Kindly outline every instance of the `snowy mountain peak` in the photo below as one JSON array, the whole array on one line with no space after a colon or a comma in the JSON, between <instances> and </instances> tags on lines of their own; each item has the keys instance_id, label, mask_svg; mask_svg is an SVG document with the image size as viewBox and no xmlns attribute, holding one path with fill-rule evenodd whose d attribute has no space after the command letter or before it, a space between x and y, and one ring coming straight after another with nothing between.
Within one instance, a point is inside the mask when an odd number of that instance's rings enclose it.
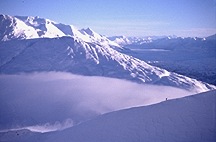
<instances>
[{"instance_id":1,"label":"snowy mountain peak","mask_svg":"<svg viewBox=\"0 0 216 142\"><path fill-rule=\"evenodd\" d=\"M107 38L114 42L122 46L127 45L132 43L134 41L132 41L128 38L125 36L111 36L113 37L109 37Z\"/></svg>"},{"instance_id":2,"label":"snowy mountain peak","mask_svg":"<svg viewBox=\"0 0 216 142\"><path fill-rule=\"evenodd\" d=\"M87 34L91 36L95 36L94 37L96 36L101 37L99 34L95 33L92 29L88 28L84 29L81 29L80 31Z\"/></svg>"},{"instance_id":3,"label":"snowy mountain peak","mask_svg":"<svg viewBox=\"0 0 216 142\"><path fill-rule=\"evenodd\" d=\"M1 20L5 19L9 19L8 18L12 19L12 17L8 15L0 14L1 24L3 21Z\"/></svg>"},{"instance_id":4,"label":"snowy mountain peak","mask_svg":"<svg viewBox=\"0 0 216 142\"><path fill-rule=\"evenodd\" d=\"M146 43L150 43L154 41L155 40L161 39L165 39L169 40L170 39L174 39L178 37L174 35L169 35L171 36L152 36L136 37L132 37L120 36L116 36L108 37L108 39L110 39L112 41L117 43L122 46L133 44L136 45L140 45Z\"/></svg>"},{"instance_id":5,"label":"snowy mountain peak","mask_svg":"<svg viewBox=\"0 0 216 142\"><path fill-rule=\"evenodd\" d=\"M33 38L37 38L39 37L36 30L32 27L27 25L22 21L14 17L6 15L1 15L0 18L0 41L4 41L12 39L20 39L27 38L25 39Z\"/></svg>"},{"instance_id":6,"label":"snowy mountain peak","mask_svg":"<svg viewBox=\"0 0 216 142\"><path fill-rule=\"evenodd\" d=\"M93 31L92 29L88 28L87 29L83 29L79 30L82 34L87 36L93 40L97 40L96 39L100 41L101 40L104 38L99 34Z\"/></svg>"},{"instance_id":7,"label":"snowy mountain peak","mask_svg":"<svg viewBox=\"0 0 216 142\"><path fill-rule=\"evenodd\" d=\"M177 87L198 92L207 91L215 88L216 87L178 74L169 72L166 70L156 67L150 65L145 62L133 57L119 52L115 48L120 49L118 44L113 41L110 41L107 37L99 35L90 28L78 30L72 25L67 25L36 17L24 17L16 16L19 18L7 16L1 16L1 21L0 25L1 33L1 40L11 40L11 42L3 42L0 45L0 53L1 57L0 64L0 73L7 73L29 72L40 71L63 71L86 75L91 75L111 77L125 79L135 81L141 83L157 84ZM31 40L25 40L17 41L12 39L33 39ZM123 39L128 43L129 38ZM132 40L140 40L135 38Z\"/></svg>"},{"instance_id":8,"label":"snowy mountain peak","mask_svg":"<svg viewBox=\"0 0 216 142\"><path fill-rule=\"evenodd\" d=\"M44 24L48 24L53 23L51 24L55 23L55 22L48 19L41 18L38 16L35 17L31 16L14 16L18 19L19 19L28 25L36 28L41 25Z\"/></svg>"},{"instance_id":9,"label":"snowy mountain peak","mask_svg":"<svg viewBox=\"0 0 216 142\"><path fill-rule=\"evenodd\" d=\"M115 47L120 47L119 44L116 43L108 39L108 38L97 33L90 28L85 28L87 29L83 29L79 30L81 34L82 32L82 34L87 37L85 39L89 38L87 39L89 40L84 40L88 42L93 42L98 44L109 45Z\"/></svg>"},{"instance_id":10,"label":"snowy mountain peak","mask_svg":"<svg viewBox=\"0 0 216 142\"><path fill-rule=\"evenodd\" d=\"M0 30L1 28L0 35L0 41L4 41L14 39L23 39L44 38L51 38L67 36L72 36L78 38L83 41L106 45L117 47L119 47L119 45L114 42L111 41L104 36L102 36L91 29L90 28L79 30L74 26L73 25L69 25L58 23L48 19L41 18L37 16L36 17L30 16L15 16L1 15L0 20Z\"/></svg>"}]
</instances>

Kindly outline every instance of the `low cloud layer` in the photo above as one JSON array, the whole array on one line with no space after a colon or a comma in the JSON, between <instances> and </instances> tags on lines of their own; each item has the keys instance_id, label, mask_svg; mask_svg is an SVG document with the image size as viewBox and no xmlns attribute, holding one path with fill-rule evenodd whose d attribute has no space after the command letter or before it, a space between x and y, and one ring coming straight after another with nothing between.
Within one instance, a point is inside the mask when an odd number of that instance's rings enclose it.
<instances>
[{"instance_id":1,"label":"low cloud layer","mask_svg":"<svg viewBox=\"0 0 216 142\"><path fill-rule=\"evenodd\" d=\"M27 129L33 132L39 132L43 133L48 132L60 130L65 130L63 129L69 128L73 126L73 121L70 119L66 119L66 120L62 122L56 121L56 122L52 124L48 123L41 125L30 126L23 128L26 129Z\"/></svg>"},{"instance_id":2,"label":"low cloud layer","mask_svg":"<svg viewBox=\"0 0 216 142\"><path fill-rule=\"evenodd\" d=\"M92 77L73 75L68 73L52 72L48 73L37 73L17 75L0 75L0 111L1 115L0 122L0 129L34 126L27 128L38 129L43 128L41 132L46 129L41 125L50 122L47 125L47 129L61 129L64 127L72 126L72 122L78 123L96 116L96 115L116 110L137 106L148 105L164 101L166 98L171 99L190 95L194 93L188 91L166 86L146 85L133 83L128 81L116 79L100 77ZM63 122L67 119L72 121L66 125L55 125L55 121ZM57 126L55 128L51 126Z\"/></svg>"},{"instance_id":3,"label":"low cloud layer","mask_svg":"<svg viewBox=\"0 0 216 142\"><path fill-rule=\"evenodd\" d=\"M34 132L38 132L43 133L62 130L69 128L73 126L73 121L71 119L67 119L62 122L57 121L53 123L49 123L41 124L32 126L20 127L16 128L12 129L14 128L10 129L0 130L0 132L16 131L17 131L26 129L31 131Z\"/></svg>"}]
</instances>

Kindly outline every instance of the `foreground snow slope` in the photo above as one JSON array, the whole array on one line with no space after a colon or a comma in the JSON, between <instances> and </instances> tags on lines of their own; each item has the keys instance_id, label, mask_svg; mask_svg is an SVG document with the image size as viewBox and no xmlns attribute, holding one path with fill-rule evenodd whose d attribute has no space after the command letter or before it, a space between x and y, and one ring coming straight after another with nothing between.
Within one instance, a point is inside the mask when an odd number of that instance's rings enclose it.
<instances>
[{"instance_id":1,"label":"foreground snow slope","mask_svg":"<svg viewBox=\"0 0 216 142\"><path fill-rule=\"evenodd\" d=\"M34 142L38 141L45 142L62 142L60 141L68 142L70 141L83 142L138 142L142 141L149 142L196 142L200 141L207 142L216 142L216 91L212 91L187 97L178 99L165 101L158 104L148 106L140 107L117 111L102 115L98 117L62 131L57 132L38 134L40 133L32 133L27 130L9 132L0 134L0 139L3 141L30 141ZM10 137L10 135L15 135L14 137Z\"/></svg>"},{"instance_id":2,"label":"foreground snow slope","mask_svg":"<svg viewBox=\"0 0 216 142\"><path fill-rule=\"evenodd\" d=\"M112 141L121 142L127 142L144 141L148 142L157 141L179 142L186 141L206 141L204 142L216 141L216 91L206 93L197 95L180 99L173 100L160 103L155 105L119 111L107 114L90 121L82 124L75 127L55 134L47 137L47 141L77 141L81 142L88 141L99 141L108 142Z\"/></svg>"},{"instance_id":3,"label":"foreground snow slope","mask_svg":"<svg viewBox=\"0 0 216 142\"><path fill-rule=\"evenodd\" d=\"M145 62L131 56L126 55L119 52L107 45L100 45L92 43L88 43L76 38L70 37L61 37L59 38L45 38L39 39L19 40L15 40L3 42L0 42L0 73L12 74L17 73L23 72L48 71L60 71L69 72L77 74L95 76L101 76L117 78L130 80L141 83L156 84L175 87L192 91L198 92L202 92L210 90L216 87L178 74L169 72L163 69L156 67L150 65Z\"/></svg>"}]
</instances>

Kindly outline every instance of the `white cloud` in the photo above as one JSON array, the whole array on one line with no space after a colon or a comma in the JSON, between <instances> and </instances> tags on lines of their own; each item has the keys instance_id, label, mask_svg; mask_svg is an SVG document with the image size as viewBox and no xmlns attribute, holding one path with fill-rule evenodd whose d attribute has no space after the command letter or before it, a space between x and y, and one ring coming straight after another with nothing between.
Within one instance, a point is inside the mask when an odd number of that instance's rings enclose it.
<instances>
[{"instance_id":1,"label":"white cloud","mask_svg":"<svg viewBox=\"0 0 216 142\"><path fill-rule=\"evenodd\" d=\"M67 119L62 122L57 121L53 123L49 123L41 124L30 126L22 127L11 129L0 130L0 132L4 132L13 131L23 130L25 129L29 130L33 132L38 132L43 133L62 130L69 128L73 126L73 122L72 119Z\"/></svg>"},{"instance_id":2,"label":"white cloud","mask_svg":"<svg viewBox=\"0 0 216 142\"><path fill-rule=\"evenodd\" d=\"M62 122L56 121L56 122L52 124L48 123L46 123L42 125L29 126L27 127L21 128L23 129L27 129L33 132L40 132L42 133L54 131L63 130L67 128L69 128L73 126L73 121L70 119L66 119L66 120L61 123Z\"/></svg>"},{"instance_id":3,"label":"white cloud","mask_svg":"<svg viewBox=\"0 0 216 142\"><path fill-rule=\"evenodd\" d=\"M154 104L165 100L166 98L171 99L186 96L194 93L171 87L151 85L146 85L134 83L128 81L116 79L100 77L91 77L74 75L67 73L52 72L48 73L40 73L17 75L0 75L0 88L1 92L0 101L1 99L0 108L1 115L0 122L0 129L15 127L24 127L29 126L33 130L48 131L65 128L68 124L70 127L73 123L57 123L62 122L66 119L72 119L75 123L86 120L93 117L98 114L131 107ZM48 125L38 125L41 124L47 124Z\"/></svg>"}]
</instances>

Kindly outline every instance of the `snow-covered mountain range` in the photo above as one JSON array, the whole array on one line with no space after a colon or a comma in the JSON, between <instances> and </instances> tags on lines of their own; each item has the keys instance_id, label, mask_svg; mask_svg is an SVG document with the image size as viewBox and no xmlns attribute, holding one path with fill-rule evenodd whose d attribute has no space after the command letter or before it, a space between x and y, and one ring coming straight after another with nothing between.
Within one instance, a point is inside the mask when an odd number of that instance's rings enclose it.
<instances>
[{"instance_id":1,"label":"snow-covered mountain range","mask_svg":"<svg viewBox=\"0 0 216 142\"><path fill-rule=\"evenodd\" d=\"M0 137L1 141L10 142L25 142L29 141L34 142L40 141L41 142L60 142L62 141L67 142L71 141L82 142L119 142L138 142L143 141L150 142L154 141L161 142L167 141L178 142L186 141L188 142L195 141L216 142L215 106L216 100L216 91L214 91L204 93L178 99L165 101L160 103L148 106L132 108L113 112L99 116L93 119L72 127L61 131L46 133L40 133L31 131L28 129L16 130L0 133Z\"/></svg>"},{"instance_id":2,"label":"snow-covered mountain range","mask_svg":"<svg viewBox=\"0 0 216 142\"><path fill-rule=\"evenodd\" d=\"M166 39L170 39L177 38L177 36L174 35L170 36L153 36L137 37L132 37L128 36L130 37L122 36L112 36L107 38L114 42L120 45L120 46L131 45L140 45L146 43L150 43L154 41L154 40L168 38Z\"/></svg>"},{"instance_id":3,"label":"snow-covered mountain range","mask_svg":"<svg viewBox=\"0 0 216 142\"><path fill-rule=\"evenodd\" d=\"M20 16L19 16L0 15L0 26L1 30L0 41L5 41L13 39L23 39L44 38L51 38L67 36L73 36L78 38L86 42L91 42L99 44L106 44L118 47L120 46L114 42L111 41L107 38L95 32L91 29L90 28L78 30L77 28L72 25L67 25L59 23L57 23L51 20L38 17Z\"/></svg>"},{"instance_id":4,"label":"snow-covered mountain range","mask_svg":"<svg viewBox=\"0 0 216 142\"><path fill-rule=\"evenodd\" d=\"M204 38L190 38L192 37L184 38L180 37L174 38L164 38L156 39L151 42L139 44L134 43L129 45L125 45L123 48L128 50L123 50L124 53L140 59L145 61L150 64L162 68L166 69L169 71L174 72L194 78L212 84L216 85L216 35L214 35Z\"/></svg>"},{"instance_id":5,"label":"snow-covered mountain range","mask_svg":"<svg viewBox=\"0 0 216 142\"><path fill-rule=\"evenodd\" d=\"M97 142L116 141L120 142L157 141L171 141L175 142L190 141L205 141L212 142L216 141L215 104L216 86L179 74L167 67L177 67L178 71L185 65L186 72L203 68L209 71L215 64L215 35L205 38L180 38L173 36L158 37L154 36L141 38L120 36L110 37L102 36L89 28L79 30L73 26L55 22L51 20L37 17L0 15L0 88L1 92L0 99L0 141L17 142L38 141L45 142L58 141ZM174 99L200 92L205 93L178 99ZM163 63L171 63L164 66ZM166 67L169 71L162 68Z\"/></svg>"},{"instance_id":6,"label":"snow-covered mountain range","mask_svg":"<svg viewBox=\"0 0 216 142\"><path fill-rule=\"evenodd\" d=\"M184 76L150 65L143 61L128 55L119 52L114 49L119 48L119 45L100 35L88 28L88 29L77 30L73 26L61 24L49 20L36 17L24 17L18 16L14 17L6 15L1 15L0 18L1 39L0 46L0 73L7 73L36 72L43 71L62 71L85 75L104 76L125 79L135 81L141 83L145 83L163 85L172 86L197 92L207 91L215 88L215 86Z\"/></svg>"}]
</instances>

